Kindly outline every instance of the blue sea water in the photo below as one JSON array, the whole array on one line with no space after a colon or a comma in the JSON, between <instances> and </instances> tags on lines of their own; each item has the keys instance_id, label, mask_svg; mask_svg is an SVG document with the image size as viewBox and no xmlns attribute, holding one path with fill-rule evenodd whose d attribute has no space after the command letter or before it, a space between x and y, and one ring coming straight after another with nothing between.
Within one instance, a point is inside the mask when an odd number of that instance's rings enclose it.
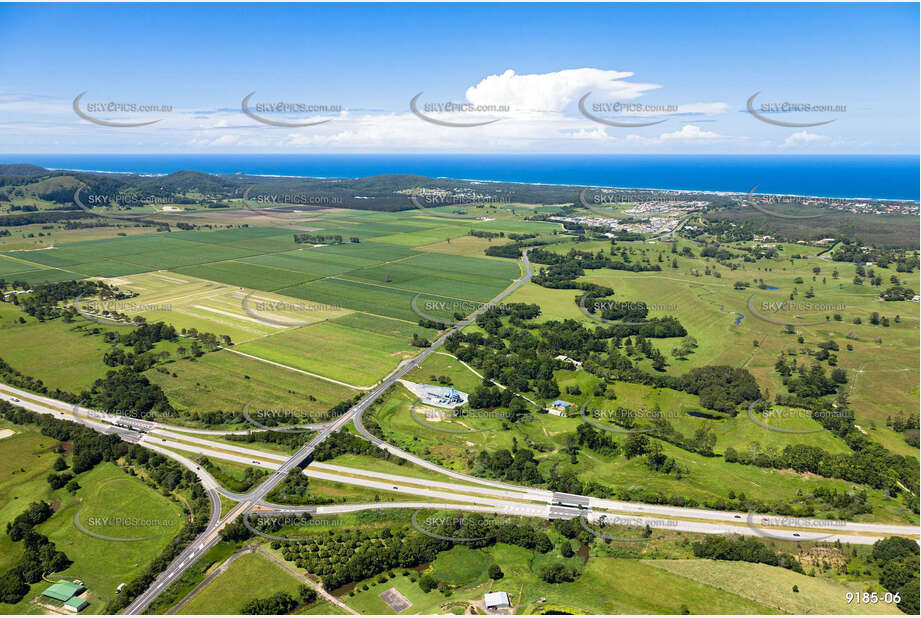
<instances>
[{"instance_id":1,"label":"blue sea water","mask_svg":"<svg viewBox=\"0 0 921 618\"><path fill-rule=\"evenodd\" d=\"M919 157L914 155L484 155L288 155L210 155L192 154L158 155L37 155L1 155L0 161L7 163L31 163L49 168L163 174L188 169L212 173L243 173L269 175L317 177L358 177L395 173L467 179L564 185L581 185L735 192L746 192L758 184L757 192L836 197L850 197L919 200Z\"/></svg>"}]
</instances>

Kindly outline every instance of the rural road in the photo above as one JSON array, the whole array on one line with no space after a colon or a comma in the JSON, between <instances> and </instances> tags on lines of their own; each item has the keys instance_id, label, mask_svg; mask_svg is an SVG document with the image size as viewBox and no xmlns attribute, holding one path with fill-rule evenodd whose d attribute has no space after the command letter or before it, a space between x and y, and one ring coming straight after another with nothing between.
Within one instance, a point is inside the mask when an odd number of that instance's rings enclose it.
<instances>
[{"instance_id":1,"label":"rural road","mask_svg":"<svg viewBox=\"0 0 921 618\"><path fill-rule=\"evenodd\" d=\"M467 504L451 504L458 509L548 518L585 516L590 522L625 516L596 512L600 510L625 512L642 525L713 534L737 533L751 535L755 529L745 523L749 514L623 502L576 495L562 494L475 477L444 468L381 440L369 432L362 423L362 415L388 389L439 349L451 335L473 323L478 315L500 302L531 279L532 271L526 250L521 254L526 273L491 301L445 332L420 354L394 371L360 401L333 422L315 426L317 433L293 455L288 456L191 437L177 432L218 435L237 432L194 430L126 417L111 417L79 407L75 417L73 405L0 384L0 395L23 408L78 422L104 433L116 433L125 441L138 444L175 460L196 473L211 500L212 510L208 526L122 613L139 614L205 552L220 540L220 530L241 515L245 516L254 511L328 513L434 504L425 502L401 502L323 506L287 507L264 502L267 495L293 470L308 461L318 445L352 421L362 437L397 456L465 484L427 480L317 463L308 466L305 475ZM187 458L168 450L164 446L194 451L225 459L239 460L274 469L256 488L245 494L228 493L209 474ZM856 534L820 535L771 528L769 536L785 540L836 539L851 543L873 543L886 534L918 535L918 526L845 522L847 532L869 532L866 536ZM221 494L240 503L221 518ZM819 528L820 521L798 519L803 528ZM693 520L662 519L680 517Z\"/></svg>"}]
</instances>

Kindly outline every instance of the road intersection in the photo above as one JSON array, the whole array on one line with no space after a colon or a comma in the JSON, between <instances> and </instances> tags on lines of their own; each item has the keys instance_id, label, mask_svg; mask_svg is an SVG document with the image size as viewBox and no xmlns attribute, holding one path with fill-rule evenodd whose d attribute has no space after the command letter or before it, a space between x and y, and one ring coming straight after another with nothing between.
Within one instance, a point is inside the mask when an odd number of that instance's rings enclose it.
<instances>
[{"instance_id":1,"label":"road intersection","mask_svg":"<svg viewBox=\"0 0 921 618\"><path fill-rule=\"evenodd\" d=\"M211 515L205 530L177 556L122 613L139 614L204 553L220 540L223 527L252 513L266 514L305 513L319 515L385 508L445 508L548 519L582 517L593 523L618 523L618 517L630 516L630 524L710 534L757 534L750 514L624 502L555 492L484 479L449 470L388 443L370 433L361 418L376 400L398 381L441 347L450 336L473 323L477 316L501 301L531 279L532 272L526 251L521 254L526 274L488 303L445 332L416 357L400 366L340 417L329 423L304 426L317 431L312 438L291 456L209 440L205 437L247 433L246 429L229 431L189 429L130 417L108 415L1 384L0 396L25 409L77 422L107 434L116 434L127 442L135 443L173 459L197 474L211 502ZM276 505L266 501L266 497L294 468L303 468L307 476L433 499L429 501L384 502L299 507ZM445 482L310 462L317 446L352 421L359 435L379 447L418 466L459 482ZM891 533L917 537L919 527L848 522L830 534L800 533L789 527L764 525L772 538L807 541L813 540L872 543ZM271 469L270 475L251 491L243 494L228 491L200 466L174 449ZM221 495L239 503L222 517ZM824 524L800 518L797 522L812 532Z\"/></svg>"}]
</instances>

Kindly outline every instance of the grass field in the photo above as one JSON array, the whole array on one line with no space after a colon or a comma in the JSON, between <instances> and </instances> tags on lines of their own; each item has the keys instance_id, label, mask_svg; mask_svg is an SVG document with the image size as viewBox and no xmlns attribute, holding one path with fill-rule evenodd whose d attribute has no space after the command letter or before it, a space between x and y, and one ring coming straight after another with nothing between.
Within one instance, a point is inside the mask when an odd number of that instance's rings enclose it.
<instances>
[{"instance_id":1,"label":"grass field","mask_svg":"<svg viewBox=\"0 0 921 618\"><path fill-rule=\"evenodd\" d=\"M141 314L150 322L163 321L172 324L178 329L184 328L230 336L234 343L243 342L308 323L343 316L351 312L326 307L294 303L290 298L198 278L183 273L155 272L109 279L109 283L139 294L130 301L138 310L124 312L130 315Z\"/></svg>"},{"instance_id":2,"label":"grass field","mask_svg":"<svg viewBox=\"0 0 921 618\"><path fill-rule=\"evenodd\" d=\"M81 487L74 496L62 489L49 495L47 482L41 478L44 488L34 485L34 481L20 482L14 491L19 497L10 513L16 515L35 499L43 498L57 505L55 514L36 529L48 537L74 564L56 576L82 579L90 591L88 613L102 613L106 604L114 595L117 584L130 581L142 572L153 558L158 555L182 525L180 506L162 496L135 477L131 477L110 463L103 463L78 477ZM169 525L92 525L89 517L135 517L145 521L156 520ZM20 603L3 608L14 613L41 613L41 609L31 605L31 600L49 584L45 582L36 583ZM126 542L99 539L78 530L73 521L78 512L80 521L87 530L118 538L152 537L140 541ZM5 549L9 539L4 535L2 545ZM2 516L8 517L5 508Z\"/></svg>"},{"instance_id":3,"label":"grass field","mask_svg":"<svg viewBox=\"0 0 921 618\"><path fill-rule=\"evenodd\" d=\"M572 561L583 573L575 582L550 585L539 578L539 568L548 562L566 562L557 555L544 556L520 547L500 543L487 548L474 550L459 546L440 554L431 567L434 576L442 568L451 567L447 575L458 573L464 581L447 595L434 590L426 594L410 578L399 572L382 584L374 577L355 587L356 594L343 599L361 613L388 614L394 613L378 595L393 587L414 604L402 614L459 613L469 604L481 602L490 585L483 572L490 563L498 564L505 576L492 584L491 589L507 591L518 614L537 613L551 609L576 614L654 613L661 614L681 613L682 605L695 614L717 613L772 614L781 612L743 597L651 567L640 561L604 557L594 558L584 565L578 557Z\"/></svg>"},{"instance_id":4,"label":"grass field","mask_svg":"<svg viewBox=\"0 0 921 618\"><path fill-rule=\"evenodd\" d=\"M291 330L237 346L240 351L286 365L359 386L370 386L395 368L399 362L414 357L419 350L409 345L409 337L398 337L382 332L375 332L367 327L356 329L338 322L331 321ZM417 329L421 334L425 329Z\"/></svg>"},{"instance_id":5,"label":"grass field","mask_svg":"<svg viewBox=\"0 0 921 618\"><path fill-rule=\"evenodd\" d=\"M845 586L825 579L811 577L778 567L759 564L705 560L652 560L640 563L670 572L719 590L745 598L783 612L793 614L902 614L895 606L888 606L884 604L847 604L845 596L847 592L863 592L864 585ZM791 591L794 585L798 587L798 592Z\"/></svg>"},{"instance_id":6,"label":"grass field","mask_svg":"<svg viewBox=\"0 0 921 618\"><path fill-rule=\"evenodd\" d=\"M207 354L196 360L182 360L163 366L166 374L155 368L144 373L153 382L161 386L175 408L180 411L206 412L219 410L240 412L247 403L252 402L250 410L289 410L307 419L324 413L337 404L355 395L356 391L343 386L275 366L225 350Z\"/></svg>"},{"instance_id":7,"label":"grass field","mask_svg":"<svg viewBox=\"0 0 921 618\"><path fill-rule=\"evenodd\" d=\"M412 290L397 289L380 284L373 284L334 278L329 278L281 290L279 293L320 303L335 305L354 310L404 320L414 323L418 322L420 316L412 311L412 299L419 293ZM457 298L444 297L426 293L425 301L449 303Z\"/></svg>"},{"instance_id":8,"label":"grass field","mask_svg":"<svg viewBox=\"0 0 921 618\"><path fill-rule=\"evenodd\" d=\"M0 322L0 355L10 366L26 375L40 378L49 388L58 388L71 392L79 392L90 387L95 380L104 377L108 369L102 360L105 353L111 347L100 337L91 335L87 329L96 325L81 318L69 324L59 320L41 322L12 307L4 306L0 315L10 317ZM26 320L26 324L19 324L17 319L22 316Z\"/></svg>"},{"instance_id":9,"label":"grass field","mask_svg":"<svg viewBox=\"0 0 921 618\"><path fill-rule=\"evenodd\" d=\"M439 553L436 559L432 564L432 576L439 581L443 581L453 586L472 586L483 582L488 578L487 570L491 563L490 559L482 552L475 550L463 545L458 545L447 551Z\"/></svg>"},{"instance_id":10,"label":"grass field","mask_svg":"<svg viewBox=\"0 0 921 618\"><path fill-rule=\"evenodd\" d=\"M240 556L231 563L224 572L213 580L197 593L178 613L183 615L196 614L239 614L246 603L257 598L267 598L278 592L286 592L296 599L301 581L267 558L257 553L248 553Z\"/></svg>"}]
</instances>

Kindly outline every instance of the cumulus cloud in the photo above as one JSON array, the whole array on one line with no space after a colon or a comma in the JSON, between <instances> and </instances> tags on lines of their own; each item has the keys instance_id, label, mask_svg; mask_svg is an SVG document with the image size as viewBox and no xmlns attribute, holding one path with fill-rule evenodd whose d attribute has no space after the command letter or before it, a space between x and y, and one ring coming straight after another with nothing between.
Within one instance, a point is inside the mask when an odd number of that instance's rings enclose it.
<instances>
[{"instance_id":1,"label":"cumulus cloud","mask_svg":"<svg viewBox=\"0 0 921 618\"><path fill-rule=\"evenodd\" d=\"M141 151L262 152L608 152L644 150L664 152L727 138L689 123L678 130L666 124L657 128L668 131L656 138L628 136L627 131L590 121L576 110L576 102L589 91L593 101L631 101L645 104L651 94L661 97L659 84L634 80L634 72L584 67L537 74L520 74L511 69L484 77L466 89L461 88L452 100L462 99L461 91L472 105L508 105L508 111L448 112L423 111L426 116L455 123L471 123L496 118L500 121L481 127L457 128L425 122L409 111L410 91L403 106L388 111L344 106L341 113L310 114L309 120L330 119L328 123L313 127L285 129L269 127L243 114L233 99L184 105L179 101L166 101L174 106L169 113L145 114L142 120L161 118L156 125L119 130L98 127L76 116L71 108L73 98L0 93L0 139L8 148L36 152L36 145L49 144L49 132L73 145L73 151L122 150L127 137ZM716 115L728 111L728 104L701 102L682 104L672 100L679 110L660 117ZM278 120L294 122L305 120L304 114L268 114ZM438 100L434 92L426 92L418 102L419 109ZM113 121L134 120L118 114L100 113L95 116Z\"/></svg>"},{"instance_id":2,"label":"cumulus cloud","mask_svg":"<svg viewBox=\"0 0 921 618\"><path fill-rule=\"evenodd\" d=\"M469 102L476 105L489 104L505 104L516 110L559 111L588 92L592 92L596 95L624 99L634 99L649 91L661 88L658 84L624 81L635 74L631 72L585 68L546 73L520 75L510 68L500 75L490 75L466 90L465 96Z\"/></svg>"}]
</instances>

